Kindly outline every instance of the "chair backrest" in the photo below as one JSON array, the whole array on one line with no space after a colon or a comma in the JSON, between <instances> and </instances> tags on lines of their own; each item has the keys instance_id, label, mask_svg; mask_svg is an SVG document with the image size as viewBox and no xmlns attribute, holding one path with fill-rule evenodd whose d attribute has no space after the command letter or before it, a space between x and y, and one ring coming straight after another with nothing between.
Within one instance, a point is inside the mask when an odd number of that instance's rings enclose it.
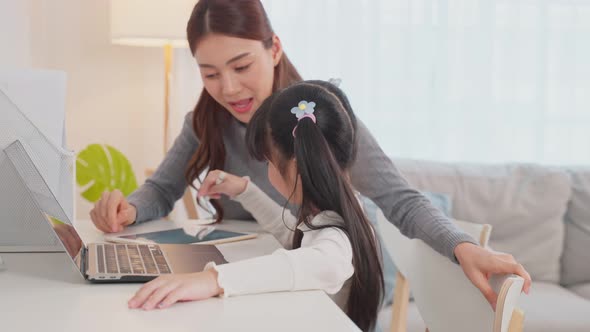
<instances>
[{"instance_id":1,"label":"chair backrest","mask_svg":"<svg viewBox=\"0 0 590 332\"><path fill-rule=\"evenodd\" d=\"M494 290L500 294L496 314L480 292L463 273L461 267L436 252L422 241L417 239L411 240L404 236L379 212L377 219L381 233L385 240L384 244L400 272L408 281L417 306L422 317L430 332L463 331L467 332L475 331L508 332L508 326L523 284L522 278L513 276L492 277L490 281ZM480 225L458 221L457 225L478 240L485 246L489 237L491 229L489 225Z\"/></svg>"},{"instance_id":2,"label":"chair backrest","mask_svg":"<svg viewBox=\"0 0 590 332\"><path fill-rule=\"evenodd\" d=\"M453 219L454 224L460 228L460 229L468 234L478 241L482 247L488 247L488 244L492 229L492 226L488 224L480 224L458 220Z\"/></svg>"}]
</instances>

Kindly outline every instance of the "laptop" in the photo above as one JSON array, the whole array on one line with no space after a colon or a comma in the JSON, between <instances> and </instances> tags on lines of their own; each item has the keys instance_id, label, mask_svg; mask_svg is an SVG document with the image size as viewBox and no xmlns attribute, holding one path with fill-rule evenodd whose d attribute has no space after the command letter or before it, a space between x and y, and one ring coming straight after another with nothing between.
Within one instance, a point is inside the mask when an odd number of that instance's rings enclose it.
<instances>
[{"instance_id":1,"label":"laptop","mask_svg":"<svg viewBox=\"0 0 590 332\"><path fill-rule=\"evenodd\" d=\"M22 198L32 200L35 211L41 220L45 220L49 225L67 254L83 278L91 282L145 282L164 274L197 272L202 271L206 264L212 261L218 264L227 263L219 250L213 245L157 244L124 244L102 243L85 243L80 236L23 147L20 141L16 141L4 150L17 175L18 186L22 186L28 197Z\"/></svg>"}]
</instances>

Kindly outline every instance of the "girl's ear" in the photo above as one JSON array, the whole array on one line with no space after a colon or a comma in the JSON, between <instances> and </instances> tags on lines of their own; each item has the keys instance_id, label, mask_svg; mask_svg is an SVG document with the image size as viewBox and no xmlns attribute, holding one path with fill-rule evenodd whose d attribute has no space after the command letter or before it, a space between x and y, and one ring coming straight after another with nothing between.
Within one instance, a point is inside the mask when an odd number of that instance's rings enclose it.
<instances>
[{"instance_id":1,"label":"girl's ear","mask_svg":"<svg viewBox=\"0 0 590 332\"><path fill-rule=\"evenodd\" d=\"M283 54L283 48L280 40L278 36L277 35L273 35L273 43L271 48L273 60L273 66L277 66Z\"/></svg>"}]
</instances>

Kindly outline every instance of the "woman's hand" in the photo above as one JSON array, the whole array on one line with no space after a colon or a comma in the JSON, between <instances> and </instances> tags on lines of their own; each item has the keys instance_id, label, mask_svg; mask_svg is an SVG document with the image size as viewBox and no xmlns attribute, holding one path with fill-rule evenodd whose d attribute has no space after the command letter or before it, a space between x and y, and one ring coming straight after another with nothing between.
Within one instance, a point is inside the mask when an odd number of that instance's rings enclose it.
<instances>
[{"instance_id":1,"label":"woman's hand","mask_svg":"<svg viewBox=\"0 0 590 332\"><path fill-rule=\"evenodd\" d=\"M128 302L128 307L132 309L137 308L141 308L144 310L151 310L155 308L166 308L179 301L189 301L206 299L221 294L223 290L219 286L217 282L217 272L213 269L202 272L187 274L174 274L161 276L145 284Z\"/></svg>"},{"instance_id":2,"label":"woman's hand","mask_svg":"<svg viewBox=\"0 0 590 332\"><path fill-rule=\"evenodd\" d=\"M96 202L94 207L90 212L91 219L96 227L100 230L106 233L117 232L122 231L127 226L131 224L135 221L137 214L136 208L128 202L123 194L120 190L115 190L111 192L104 192L100 200Z\"/></svg>"},{"instance_id":3,"label":"woman's hand","mask_svg":"<svg viewBox=\"0 0 590 332\"><path fill-rule=\"evenodd\" d=\"M492 289L489 283L489 277L493 274L515 274L524 278L524 285L523 289L526 294L529 293L531 285L531 277L521 264L517 263L515 259L509 254L494 252L473 244L465 242L456 246L454 253L462 268L465 274L471 281L482 293L494 310L496 309L497 295Z\"/></svg>"},{"instance_id":4,"label":"woman's hand","mask_svg":"<svg viewBox=\"0 0 590 332\"><path fill-rule=\"evenodd\" d=\"M205 196L216 199L220 198L222 194L232 197L236 196L244 192L247 186L248 180L244 178L230 174L220 170L214 170L209 172L202 183L197 195L200 197Z\"/></svg>"}]
</instances>

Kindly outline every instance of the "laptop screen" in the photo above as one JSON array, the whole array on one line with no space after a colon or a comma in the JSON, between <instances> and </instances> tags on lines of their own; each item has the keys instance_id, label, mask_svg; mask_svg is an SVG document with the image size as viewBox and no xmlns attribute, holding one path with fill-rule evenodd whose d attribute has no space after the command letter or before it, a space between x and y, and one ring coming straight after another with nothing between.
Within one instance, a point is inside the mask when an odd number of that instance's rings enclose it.
<instances>
[{"instance_id":1,"label":"laptop screen","mask_svg":"<svg viewBox=\"0 0 590 332\"><path fill-rule=\"evenodd\" d=\"M16 181L17 185L22 185L28 197L23 197L22 199L31 201L38 211L39 217L39 222L48 222L55 234L70 257L80 271L80 253L85 246L63 209L36 167L21 142L17 140L3 150L17 175L18 181Z\"/></svg>"},{"instance_id":2,"label":"laptop screen","mask_svg":"<svg viewBox=\"0 0 590 332\"><path fill-rule=\"evenodd\" d=\"M83 247L83 243L79 235L75 229L72 225L68 224L61 220L46 213L44 213L45 218L50 224L53 230L57 236L64 247L66 251L74 261L78 264L78 257Z\"/></svg>"}]
</instances>

